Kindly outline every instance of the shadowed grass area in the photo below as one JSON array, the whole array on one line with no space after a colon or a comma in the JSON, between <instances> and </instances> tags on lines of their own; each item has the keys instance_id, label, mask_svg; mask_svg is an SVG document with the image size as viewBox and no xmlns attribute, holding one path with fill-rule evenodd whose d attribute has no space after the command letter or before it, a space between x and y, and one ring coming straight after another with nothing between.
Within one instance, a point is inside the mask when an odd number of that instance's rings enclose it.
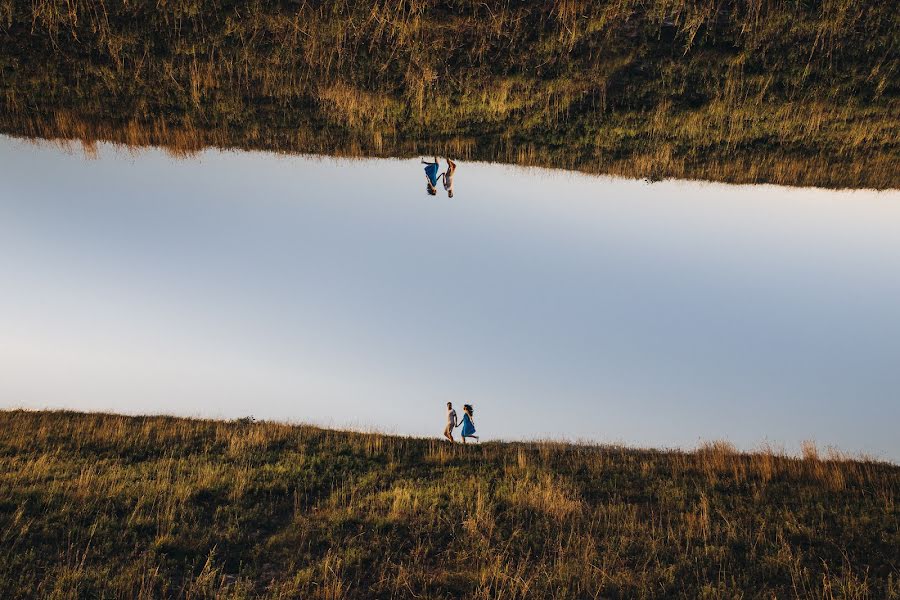
<instances>
[{"instance_id":1,"label":"shadowed grass area","mask_svg":"<svg viewBox=\"0 0 900 600\"><path fill-rule=\"evenodd\" d=\"M324 430L308 426L52 412L0 411L0 595L4 598L410 598L900 598L900 517L896 503L900 488L900 466L821 455L810 444L799 459L768 451L741 455L726 443L709 444L692 453L553 443L488 443L478 446L451 446L437 440Z\"/></svg>"},{"instance_id":2,"label":"shadowed grass area","mask_svg":"<svg viewBox=\"0 0 900 600\"><path fill-rule=\"evenodd\" d=\"M898 86L900 13L892 3L875 0L611 0L598 2L369 0L362 2L171 0L150 3L98 0L0 0L0 132L23 136L114 141L137 145L163 145L180 155L208 146L359 156L451 155L463 159L490 160L656 179L672 177L748 183L884 188L900 188L900 90Z\"/></svg>"}]
</instances>

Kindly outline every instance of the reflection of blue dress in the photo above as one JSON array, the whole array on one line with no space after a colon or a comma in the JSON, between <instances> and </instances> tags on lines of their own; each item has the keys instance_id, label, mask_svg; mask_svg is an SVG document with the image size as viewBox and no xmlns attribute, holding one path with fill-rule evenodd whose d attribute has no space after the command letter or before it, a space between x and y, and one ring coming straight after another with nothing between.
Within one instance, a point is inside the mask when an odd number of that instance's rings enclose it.
<instances>
[{"instance_id":1,"label":"reflection of blue dress","mask_svg":"<svg viewBox=\"0 0 900 600\"><path fill-rule=\"evenodd\" d=\"M462 422L462 426L461 435L465 437L473 435L476 431L473 423L468 414L464 413Z\"/></svg>"},{"instance_id":2,"label":"reflection of blue dress","mask_svg":"<svg viewBox=\"0 0 900 600\"><path fill-rule=\"evenodd\" d=\"M424 169L426 175L433 186L437 187L437 178L439 167L438 163L432 163L427 165Z\"/></svg>"}]
</instances>

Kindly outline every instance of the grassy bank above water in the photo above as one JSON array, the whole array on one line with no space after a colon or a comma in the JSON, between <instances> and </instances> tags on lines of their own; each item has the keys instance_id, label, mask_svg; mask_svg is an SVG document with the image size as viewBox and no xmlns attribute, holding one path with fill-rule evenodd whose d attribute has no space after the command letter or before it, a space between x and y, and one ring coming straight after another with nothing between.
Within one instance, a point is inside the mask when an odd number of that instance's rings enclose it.
<instances>
[{"instance_id":1,"label":"grassy bank above water","mask_svg":"<svg viewBox=\"0 0 900 600\"><path fill-rule=\"evenodd\" d=\"M361 156L445 155L655 179L673 177L747 183L884 188L900 188L900 45L900 12L893 3L874 0L615 0L587 3L564 1L391 1L339 2L183 0L150 3L89 0L0 1L0 132L33 137L115 141L136 145L162 145L179 154L210 146Z\"/></svg>"},{"instance_id":2,"label":"grassy bank above water","mask_svg":"<svg viewBox=\"0 0 900 600\"><path fill-rule=\"evenodd\" d=\"M477 446L451 446L439 441L325 430L307 426L53 412L0 411L0 598L154 597L285 598L900 598L900 510L900 467L883 463L820 457L811 446L800 459L769 452L742 454L719 442L690 453L551 443L490 443Z\"/></svg>"}]
</instances>

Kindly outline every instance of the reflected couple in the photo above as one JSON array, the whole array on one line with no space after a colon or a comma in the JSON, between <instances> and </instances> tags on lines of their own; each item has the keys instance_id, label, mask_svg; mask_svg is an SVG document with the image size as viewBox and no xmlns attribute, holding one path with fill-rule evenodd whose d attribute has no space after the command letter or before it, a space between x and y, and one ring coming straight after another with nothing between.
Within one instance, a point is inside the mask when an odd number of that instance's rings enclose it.
<instances>
[{"instance_id":1,"label":"reflected couple","mask_svg":"<svg viewBox=\"0 0 900 600\"><path fill-rule=\"evenodd\" d=\"M450 198L454 196L453 187L453 179L457 165L454 161L448 158L446 159L447 167L444 172L439 173L439 162L437 157L434 157L434 161L430 162L422 159L421 163L426 165L424 169L426 176L426 190L428 194L433 196L437 195L437 188L438 180L441 179L445 190Z\"/></svg>"}]
</instances>

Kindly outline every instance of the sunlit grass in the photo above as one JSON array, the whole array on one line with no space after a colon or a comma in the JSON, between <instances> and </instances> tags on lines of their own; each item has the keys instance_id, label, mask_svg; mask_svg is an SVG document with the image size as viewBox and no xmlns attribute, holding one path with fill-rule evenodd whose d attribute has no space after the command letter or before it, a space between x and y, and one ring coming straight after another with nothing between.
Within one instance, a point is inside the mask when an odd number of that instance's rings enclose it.
<instances>
[{"instance_id":1,"label":"sunlit grass","mask_svg":"<svg viewBox=\"0 0 900 600\"><path fill-rule=\"evenodd\" d=\"M690 453L546 442L451 446L445 442L260 422L13 411L0 413L0 596L5 597L363 598L384 597L632 598L636 597L897 598L900 591L896 549L900 543L900 466L820 451L809 442L797 458L769 449L743 454L726 442L711 442Z\"/></svg>"},{"instance_id":2,"label":"sunlit grass","mask_svg":"<svg viewBox=\"0 0 900 600\"><path fill-rule=\"evenodd\" d=\"M140 3L99 3L94 0L0 1L0 131L17 135L164 146L179 157L209 145L352 156L400 156L450 154L462 159L494 160L651 179L669 177L836 187L900 188L898 55L894 6L877 0L804 2L777 0L726 1L642 0L424 3L418 1L212 4L195 0L162 1L151 8Z\"/></svg>"}]
</instances>

